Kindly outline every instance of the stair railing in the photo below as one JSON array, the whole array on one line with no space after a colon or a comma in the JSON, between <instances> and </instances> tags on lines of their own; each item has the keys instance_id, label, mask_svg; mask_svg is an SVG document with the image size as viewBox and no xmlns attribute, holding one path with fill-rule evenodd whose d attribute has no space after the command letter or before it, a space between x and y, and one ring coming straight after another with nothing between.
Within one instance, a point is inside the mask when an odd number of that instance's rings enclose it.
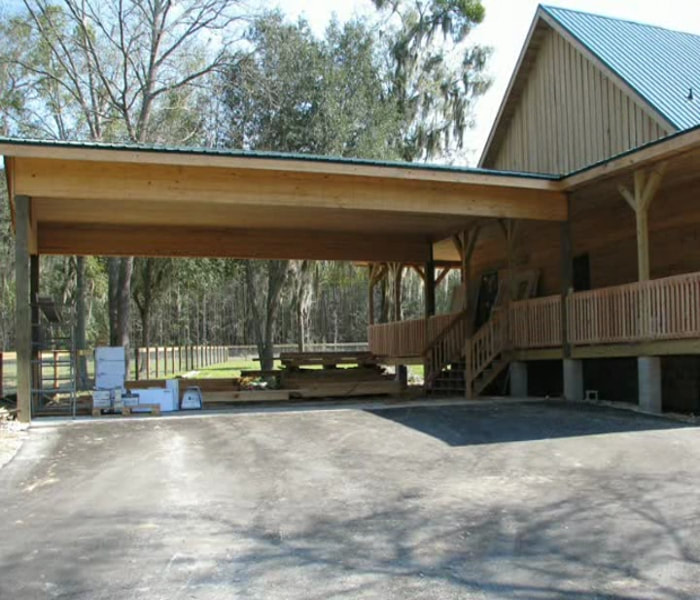
<instances>
[{"instance_id":1,"label":"stair railing","mask_svg":"<svg viewBox=\"0 0 700 600\"><path fill-rule=\"evenodd\" d=\"M448 365L461 359L463 355L467 330L467 310L456 314L452 320L429 342L423 353L425 368L424 383L426 388L431 386L439 375Z\"/></svg>"},{"instance_id":2,"label":"stair railing","mask_svg":"<svg viewBox=\"0 0 700 600\"><path fill-rule=\"evenodd\" d=\"M470 377L471 381L466 383L470 385L494 362L494 360L506 350L508 341L508 328L507 311L493 313L491 317L473 336L471 340L471 349L470 356L471 364Z\"/></svg>"}]
</instances>

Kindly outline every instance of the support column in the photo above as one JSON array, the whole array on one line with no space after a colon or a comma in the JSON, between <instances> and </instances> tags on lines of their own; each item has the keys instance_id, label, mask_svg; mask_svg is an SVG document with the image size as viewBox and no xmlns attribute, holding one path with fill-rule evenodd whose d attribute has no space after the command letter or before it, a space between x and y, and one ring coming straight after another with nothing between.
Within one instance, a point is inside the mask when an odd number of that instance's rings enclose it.
<instances>
[{"instance_id":1,"label":"support column","mask_svg":"<svg viewBox=\"0 0 700 600\"><path fill-rule=\"evenodd\" d=\"M528 397L528 379L527 362L515 361L510 364L509 370L510 382L510 397L523 398Z\"/></svg>"},{"instance_id":2,"label":"support column","mask_svg":"<svg viewBox=\"0 0 700 600\"><path fill-rule=\"evenodd\" d=\"M369 309L368 321L369 325L373 325L375 321L374 306L374 283L375 265L370 263L368 271L368 311Z\"/></svg>"},{"instance_id":3,"label":"support column","mask_svg":"<svg viewBox=\"0 0 700 600\"><path fill-rule=\"evenodd\" d=\"M569 358L565 358L563 362L563 380L564 388L563 395L565 400L575 402L582 402L584 398L583 364L581 360L576 360Z\"/></svg>"},{"instance_id":4,"label":"support column","mask_svg":"<svg viewBox=\"0 0 700 600\"><path fill-rule=\"evenodd\" d=\"M561 283L561 335L563 358L567 359L571 357L571 345L569 337L568 295L573 291L573 247L571 229L570 216L568 216L566 221L562 221L560 229L560 265L561 271L560 275ZM567 214L570 215L571 209L571 198L567 194Z\"/></svg>"},{"instance_id":5,"label":"support column","mask_svg":"<svg viewBox=\"0 0 700 600\"><path fill-rule=\"evenodd\" d=\"M433 258L432 243L429 250L429 258L425 265L425 316L428 318L435 315L435 264Z\"/></svg>"},{"instance_id":6,"label":"support column","mask_svg":"<svg viewBox=\"0 0 700 600\"><path fill-rule=\"evenodd\" d=\"M408 370L406 365L396 365L396 375L395 379L399 382L401 390L406 390L408 383Z\"/></svg>"},{"instance_id":7,"label":"support column","mask_svg":"<svg viewBox=\"0 0 700 600\"><path fill-rule=\"evenodd\" d=\"M453 242L460 258L463 309L467 312L466 321L464 347L464 363L465 399L469 400L473 398L472 381L472 341L475 312L476 308L475 303L476 299L473 294L470 286L471 278L471 260L481 228L480 223L476 223L469 228L463 231L458 235L453 236Z\"/></svg>"},{"instance_id":8,"label":"support column","mask_svg":"<svg viewBox=\"0 0 700 600\"><path fill-rule=\"evenodd\" d=\"M30 199L26 196L15 196L15 271L16 293L16 357L17 397L18 419L26 423L31 420L31 358L32 348L31 344L32 328L30 298L30 240L31 232L30 209Z\"/></svg>"},{"instance_id":9,"label":"support column","mask_svg":"<svg viewBox=\"0 0 700 600\"><path fill-rule=\"evenodd\" d=\"M393 263L391 266L394 290L394 296L393 300L394 308L393 321L402 321L402 312L401 308L402 298L402 280L404 265L400 263Z\"/></svg>"},{"instance_id":10,"label":"support column","mask_svg":"<svg viewBox=\"0 0 700 600\"><path fill-rule=\"evenodd\" d=\"M640 408L645 411L655 413L662 413L662 384L661 361L660 357L638 357L638 387L639 393L638 400Z\"/></svg>"},{"instance_id":11,"label":"support column","mask_svg":"<svg viewBox=\"0 0 700 600\"><path fill-rule=\"evenodd\" d=\"M563 364L563 396L565 400L579 402L584 400L583 366L581 360L572 360L572 345L570 341L569 330L568 298L573 289L573 249L570 218L571 210L571 197L567 194L567 220L561 223L560 235L561 265L561 333Z\"/></svg>"},{"instance_id":12,"label":"support column","mask_svg":"<svg viewBox=\"0 0 700 600\"><path fill-rule=\"evenodd\" d=\"M649 174L641 170L634 172L634 191L619 185L619 191L635 214L637 247L638 273L638 280L641 282L650 280L650 263L648 217L649 208L661 184L668 163L663 163ZM661 366L659 357L638 357L638 404L643 410L651 412L662 412ZM640 307L644 326L643 331L647 332L650 321L650 308L648 298L643 295Z\"/></svg>"}]
</instances>

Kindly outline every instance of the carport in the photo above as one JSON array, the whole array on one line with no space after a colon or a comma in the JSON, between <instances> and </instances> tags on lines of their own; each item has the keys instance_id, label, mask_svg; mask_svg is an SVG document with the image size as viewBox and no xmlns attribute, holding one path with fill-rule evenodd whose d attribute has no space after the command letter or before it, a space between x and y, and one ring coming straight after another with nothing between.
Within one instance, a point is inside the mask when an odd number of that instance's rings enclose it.
<instances>
[{"instance_id":1,"label":"carport","mask_svg":"<svg viewBox=\"0 0 700 600\"><path fill-rule=\"evenodd\" d=\"M32 323L30 301L38 290L39 257L43 254L166 257L207 257L253 259L303 259L401 263L424 266L427 315L434 312L435 265L462 267L464 259L449 241L481 219L528 219L567 222L567 199L556 179L520 174L421 165L271 154L2 139L0 153L4 155L12 217L16 235L16 268L17 382L19 416L22 421L30 421Z\"/></svg>"}]
</instances>

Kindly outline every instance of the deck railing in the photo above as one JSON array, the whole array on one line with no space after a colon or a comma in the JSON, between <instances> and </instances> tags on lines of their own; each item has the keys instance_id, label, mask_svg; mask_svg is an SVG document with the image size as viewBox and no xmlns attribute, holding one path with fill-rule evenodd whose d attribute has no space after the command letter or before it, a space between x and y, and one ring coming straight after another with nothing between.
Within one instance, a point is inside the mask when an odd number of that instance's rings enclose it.
<instances>
[{"instance_id":1,"label":"deck railing","mask_svg":"<svg viewBox=\"0 0 700 600\"><path fill-rule=\"evenodd\" d=\"M700 338L700 272L574 293L567 298L569 342L574 346L597 345L680 339ZM561 297L557 295L511 303L508 316L508 346L520 350L561 347ZM441 315L430 319L427 325L424 319L371 326L369 332L369 349L377 355L396 357L417 357L453 319L455 315ZM473 349L477 355L480 349Z\"/></svg>"},{"instance_id":2,"label":"deck railing","mask_svg":"<svg viewBox=\"0 0 700 600\"><path fill-rule=\"evenodd\" d=\"M683 275L575 293L569 299L569 330L571 342L576 345L589 345L691 338L700 337L700 273Z\"/></svg>"},{"instance_id":3,"label":"deck railing","mask_svg":"<svg viewBox=\"0 0 700 600\"><path fill-rule=\"evenodd\" d=\"M426 319L419 319L371 325L368 329L368 338L369 348L372 353L379 356L400 357L421 357L427 347L450 322L454 317L454 313L430 317L426 323Z\"/></svg>"},{"instance_id":4,"label":"deck railing","mask_svg":"<svg viewBox=\"0 0 700 600\"><path fill-rule=\"evenodd\" d=\"M424 350L423 354L427 370L425 377L426 383L432 383L443 369L453 362L458 362L463 355L467 331L467 315L466 311L450 314L450 320L443 325L440 319L441 329Z\"/></svg>"},{"instance_id":5,"label":"deck railing","mask_svg":"<svg viewBox=\"0 0 700 600\"><path fill-rule=\"evenodd\" d=\"M557 295L516 302L511 303L509 314L509 333L511 346L516 349L546 348L560 346L562 330L561 321L561 296Z\"/></svg>"},{"instance_id":6,"label":"deck railing","mask_svg":"<svg viewBox=\"0 0 700 600\"><path fill-rule=\"evenodd\" d=\"M474 335L472 339L470 356L471 364L471 375L472 379L476 379L494 360L497 356L503 352L507 345L508 319L508 314L505 312L497 312Z\"/></svg>"}]
</instances>

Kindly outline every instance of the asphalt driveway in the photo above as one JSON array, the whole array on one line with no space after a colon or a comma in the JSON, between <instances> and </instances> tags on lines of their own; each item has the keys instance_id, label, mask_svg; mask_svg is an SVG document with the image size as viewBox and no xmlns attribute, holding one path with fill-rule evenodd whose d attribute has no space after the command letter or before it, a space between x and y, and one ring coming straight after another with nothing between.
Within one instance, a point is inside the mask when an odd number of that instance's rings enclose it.
<instances>
[{"instance_id":1,"label":"asphalt driveway","mask_svg":"<svg viewBox=\"0 0 700 600\"><path fill-rule=\"evenodd\" d=\"M530 404L428 407L407 409L286 412L90 422L32 429L17 456L0 471L0 598L169 599L258 599L262 600L460 598L700 598L700 429L611 409L542 403Z\"/></svg>"}]
</instances>

